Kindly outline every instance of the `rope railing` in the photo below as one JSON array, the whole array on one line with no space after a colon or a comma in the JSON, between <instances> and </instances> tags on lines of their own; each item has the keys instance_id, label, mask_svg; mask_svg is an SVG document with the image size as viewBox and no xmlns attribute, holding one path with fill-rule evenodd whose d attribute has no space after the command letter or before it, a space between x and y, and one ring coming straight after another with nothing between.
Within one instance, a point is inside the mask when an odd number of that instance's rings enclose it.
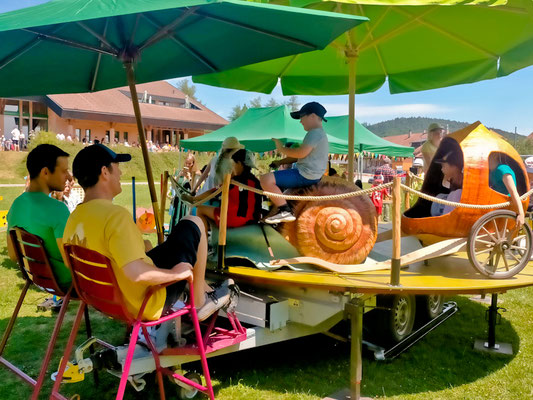
<instances>
[{"instance_id":1,"label":"rope railing","mask_svg":"<svg viewBox=\"0 0 533 400\"><path fill-rule=\"evenodd\" d=\"M335 200L343 199L365 195L375 191L381 190L385 188L391 187L393 184L392 182L385 184L366 189L362 189L357 191L334 195L307 196L297 195L287 195L274 193L251 187L236 181L232 180L231 183L245 190L253 192L257 194L266 196L272 198L278 198L288 200L318 201Z\"/></svg>"},{"instance_id":2,"label":"rope railing","mask_svg":"<svg viewBox=\"0 0 533 400\"><path fill-rule=\"evenodd\" d=\"M404 184L401 184L401 188L404 190L417 195L420 197L433 202L445 205L450 206L461 208L478 209L489 209L502 208L507 207L511 205L510 201L502 203L485 205L481 205L462 203L454 202L438 198L424 193L410 187ZM522 201L528 198L533 193L533 189L532 189L520 197L521 202Z\"/></svg>"}]
</instances>

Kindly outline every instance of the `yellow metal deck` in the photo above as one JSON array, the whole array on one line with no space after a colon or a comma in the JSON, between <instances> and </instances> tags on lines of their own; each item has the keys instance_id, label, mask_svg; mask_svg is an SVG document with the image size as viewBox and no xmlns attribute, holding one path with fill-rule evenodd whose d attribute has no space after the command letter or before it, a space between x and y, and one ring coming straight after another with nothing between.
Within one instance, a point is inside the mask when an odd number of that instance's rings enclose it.
<instances>
[{"instance_id":1,"label":"yellow metal deck","mask_svg":"<svg viewBox=\"0 0 533 400\"><path fill-rule=\"evenodd\" d=\"M389 294L398 293L423 294L470 294L501 293L511 289L529 286L533 285L533 262L529 263L522 272L509 279L491 279L483 276L475 271L468 259L467 255L463 252L455 255L430 259L427 266L421 263L402 270L400 276L400 286L396 287L390 286L390 270L385 270L349 275L335 274L327 272L300 272L284 269L273 271L263 271L255 268L245 267L229 267L229 273L239 281L245 281L263 284L321 288L334 291L347 291L355 293Z\"/></svg>"}]
</instances>

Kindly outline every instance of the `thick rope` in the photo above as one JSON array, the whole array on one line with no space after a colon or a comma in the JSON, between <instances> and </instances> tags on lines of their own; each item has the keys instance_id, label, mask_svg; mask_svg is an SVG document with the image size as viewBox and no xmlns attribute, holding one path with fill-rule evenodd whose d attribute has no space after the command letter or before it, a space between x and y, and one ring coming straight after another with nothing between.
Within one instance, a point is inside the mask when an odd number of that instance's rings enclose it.
<instances>
[{"instance_id":1,"label":"thick rope","mask_svg":"<svg viewBox=\"0 0 533 400\"><path fill-rule=\"evenodd\" d=\"M236 181L232 180L231 183L243 189L256 193L260 195L264 195L270 198L279 198L289 200L317 201L336 200L343 199L365 195L367 195L372 192L381 190L384 188L391 187L393 183L392 182L385 184L362 190L335 195L309 196L287 195L268 192L255 188L248 186Z\"/></svg>"},{"instance_id":2,"label":"thick rope","mask_svg":"<svg viewBox=\"0 0 533 400\"><path fill-rule=\"evenodd\" d=\"M420 197L433 202L449 206L457 207L461 208L478 209L488 209L503 208L507 207L511 205L510 201L503 203L494 204L486 205L480 205L468 204L453 202L435 197L421 192L408 186L404 184L401 184L402 189L414 194L418 195ZM533 189L532 189L520 197L521 201L526 199L533 193Z\"/></svg>"},{"instance_id":3,"label":"thick rope","mask_svg":"<svg viewBox=\"0 0 533 400\"><path fill-rule=\"evenodd\" d=\"M221 187L208 196L194 203L190 203L184 200L186 202L190 204L190 207L196 207L205 203L219 195L222 191L222 187Z\"/></svg>"}]
</instances>

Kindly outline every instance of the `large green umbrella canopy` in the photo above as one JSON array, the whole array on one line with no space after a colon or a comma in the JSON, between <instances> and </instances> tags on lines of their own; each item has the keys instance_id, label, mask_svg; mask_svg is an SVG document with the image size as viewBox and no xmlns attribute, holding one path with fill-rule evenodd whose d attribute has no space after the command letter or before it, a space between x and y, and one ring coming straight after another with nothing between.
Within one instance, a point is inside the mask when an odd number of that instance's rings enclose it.
<instances>
[{"instance_id":1,"label":"large green umbrella canopy","mask_svg":"<svg viewBox=\"0 0 533 400\"><path fill-rule=\"evenodd\" d=\"M293 0L290 4L303 5L309 8L361 15L371 18L369 22L338 38L324 50L282 58L220 73L193 77L195 82L231 88L270 93L279 80L284 94L330 95L350 93L350 115L355 118L354 94L375 91L387 82L391 93L397 93L430 89L494 78L508 74L533 63L533 2L529 0L480 0L468 3L457 0L345 0L341 2L313 2L309 0ZM350 173L353 168L353 156L351 158Z\"/></svg>"},{"instance_id":2,"label":"large green umbrella canopy","mask_svg":"<svg viewBox=\"0 0 533 400\"><path fill-rule=\"evenodd\" d=\"M355 152L361 152L365 151L395 157L413 157L414 148L411 147L398 145L376 135L355 120ZM349 150L348 143L348 137L349 115L344 116L328 117L328 121L325 128L329 136L343 141L343 145L339 148L334 144L330 144L330 152L340 154L347 154Z\"/></svg>"},{"instance_id":3,"label":"large green umbrella canopy","mask_svg":"<svg viewBox=\"0 0 533 400\"><path fill-rule=\"evenodd\" d=\"M231 136L235 137L249 150L256 152L263 152L275 150L275 144L271 138L278 138L285 144L289 142L302 143L306 133L299 121L291 118L289 108L285 105L274 107L250 108L239 118L227 125L211 133L194 138L180 141L180 146L188 150L205 151L219 151L224 139ZM328 138L331 148L346 150L347 146L345 140L331 136ZM324 125L327 132L329 127L329 123Z\"/></svg>"},{"instance_id":4,"label":"large green umbrella canopy","mask_svg":"<svg viewBox=\"0 0 533 400\"><path fill-rule=\"evenodd\" d=\"M324 12L230 0L101 0L97 1L77 0L54 0L44 4L7 13L0 14L0 96L12 96L94 91L127 85L124 61L135 61L135 80L139 83L209 72L214 72L287 55L323 48L342 33L367 19L354 16L345 16Z\"/></svg>"},{"instance_id":5,"label":"large green umbrella canopy","mask_svg":"<svg viewBox=\"0 0 533 400\"><path fill-rule=\"evenodd\" d=\"M0 15L0 97L91 91L123 86L127 82L130 88L156 221L160 242L162 238L162 226L158 218L156 193L147 150L135 82L146 82L200 73L215 72L282 56L323 48L340 34L366 20L360 17L339 15L325 12L251 3L235 0L101 0L97 1L77 0L54 0L41 5L6 13Z\"/></svg>"}]
</instances>

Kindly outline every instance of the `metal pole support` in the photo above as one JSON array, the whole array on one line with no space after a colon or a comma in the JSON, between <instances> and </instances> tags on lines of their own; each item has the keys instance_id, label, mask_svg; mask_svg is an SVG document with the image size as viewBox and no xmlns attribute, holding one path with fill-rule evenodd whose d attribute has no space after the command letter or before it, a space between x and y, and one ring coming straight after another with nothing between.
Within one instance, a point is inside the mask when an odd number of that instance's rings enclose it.
<instances>
[{"instance_id":1,"label":"metal pole support","mask_svg":"<svg viewBox=\"0 0 533 400\"><path fill-rule=\"evenodd\" d=\"M479 351L511 355L513 354L512 345L509 343L496 343L496 327L501 316L498 311L500 309L497 304L498 298L497 292L492 294L491 304L487 310L488 330L488 337L487 341L481 339L475 340L474 349Z\"/></svg>"}]
</instances>

